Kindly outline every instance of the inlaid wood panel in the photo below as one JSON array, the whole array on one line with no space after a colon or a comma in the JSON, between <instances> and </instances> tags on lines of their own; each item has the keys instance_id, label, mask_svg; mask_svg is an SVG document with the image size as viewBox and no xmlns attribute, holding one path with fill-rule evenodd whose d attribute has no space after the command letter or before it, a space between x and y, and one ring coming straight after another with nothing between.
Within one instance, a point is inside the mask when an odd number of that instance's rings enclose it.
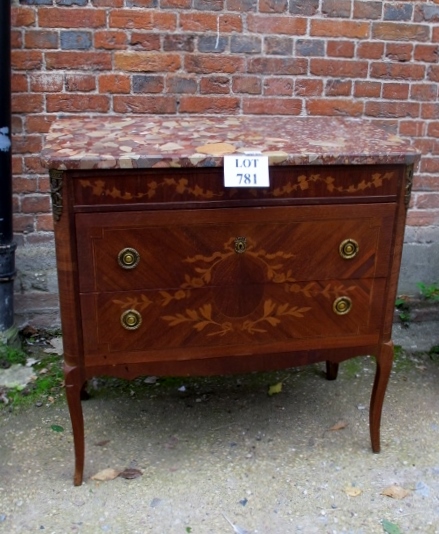
<instances>
[{"instance_id":1,"label":"inlaid wood panel","mask_svg":"<svg viewBox=\"0 0 439 534\"><path fill-rule=\"evenodd\" d=\"M256 210L194 210L92 214L77 214L77 221L80 286L82 292L145 289L162 289L176 293L206 286L224 287L243 284L290 283L315 280L382 277L387 274L395 209L395 204L382 204L371 206L328 206L323 210L319 207L260 208ZM343 257L340 246L348 240L359 247L351 258ZM138 255L135 265L121 265L121 253L126 250ZM238 238L244 239L244 251L236 252Z\"/></svg>"}]
</instances>

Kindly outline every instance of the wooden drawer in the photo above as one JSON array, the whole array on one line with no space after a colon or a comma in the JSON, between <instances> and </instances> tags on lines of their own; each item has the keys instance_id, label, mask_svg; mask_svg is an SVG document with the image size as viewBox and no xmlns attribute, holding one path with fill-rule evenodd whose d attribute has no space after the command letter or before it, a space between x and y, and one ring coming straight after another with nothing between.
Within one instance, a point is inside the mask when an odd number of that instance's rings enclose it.
<instances>
[{"instance_id":1,"label":"wooden drawer","mask_svg":"<svg viewBox=\"0 0 439 534\"><path fill-rule=\"evenodd\" d=\"M116 362L123 356L127 362L136 356L126 356L126 352L145 351L147 359L165 359L169 357L209 357L209 349L213 345L236 351L237 349L251 351L253 346L263 346L265 351L272 352L298 349L305 340L308 347L317 348L336 339L346 337L351 344L353 337L368 336L376 342L384 307L385 279L333 280L294 283L257 285L252 284L223 287L207 287L174 293L166 291L138 291L81 295L81 302L86 356L102 354L106 362ZM130 314L138 320L138 325L129 323L133 330L123 325L126 318ZM344 313L343 303L351 309Z\"/></svg>"},{"instance_id":2,"label":"wooden drawer","mask_svg":"<svg viewBox=\"0 0 439 534\"><path fill-rule=\"evenodd\" d=\"M163 209L167 203L177 205L184 203L198 208L208 205L255 205L263 203L284 202L294 203L357 202L369 202L396 201L398 188L403 179L402 168L394 165L376 165L358 166L332 165L328 167L319 165L313 166L298 166L279 166L270 167L270 186L266 188L224 188L223 168L214 167L198 168L186 168L127 170L110 171L106 170L73 172L74 203L77 209L95 209L99 206L109 209L129 208L141 205Z\"/></svg>"},{"instance_id":3,"label":"wooden drawer","mask_svg":"<svg viewBox=\"0 0 439 534\"><path fill-rule=\"evenodd\" d=\"M89 214L77 214L78 257L81 293L128 290L163 290L184 291L207 286L278 283L293 283L297 281L383 277L387 276L395 210L395 204L314 207L310 206L254 209L190 210L150 212L132 212ZM343 245L348 247L358 245L358 252L351 257L344 257ZM137 252L138 263L131 261Z\"/></svg>"}]
</instances>

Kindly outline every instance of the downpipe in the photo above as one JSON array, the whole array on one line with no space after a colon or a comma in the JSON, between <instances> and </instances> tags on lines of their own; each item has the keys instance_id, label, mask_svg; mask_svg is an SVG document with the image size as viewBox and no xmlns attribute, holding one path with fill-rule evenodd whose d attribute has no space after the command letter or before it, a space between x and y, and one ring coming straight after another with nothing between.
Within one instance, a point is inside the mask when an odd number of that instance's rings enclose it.
<instances>
[{"instance_id":1,"label":"downpipe","mask_svg":"<svg viewBox=\"0 0 439 534\"><path fill-rule=\"evenodd\" d=\"M16 245L13 241L12 216L12 161L11 138L11 4L10 0L0 1L0 135L0 341L9 344L15 341L17 330L14 326L14 280L16 275L15 266L15 255Z\"/></svg>"}]
</instances>

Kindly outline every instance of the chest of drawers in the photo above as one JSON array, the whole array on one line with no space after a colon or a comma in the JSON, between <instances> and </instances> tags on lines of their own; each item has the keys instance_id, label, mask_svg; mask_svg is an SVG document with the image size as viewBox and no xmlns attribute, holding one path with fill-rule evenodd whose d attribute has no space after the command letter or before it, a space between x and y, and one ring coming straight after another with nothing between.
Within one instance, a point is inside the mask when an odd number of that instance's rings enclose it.
<instances>
[{"instance_id":1,"label":"chest of drawers","mask_svg":"<svg viewBox=\"0 0 439 534\"><path fill-rule=\"evenodd\" d=\"M380 415L393 357L391 331L405 220L417 154L400 139L370 125L354 121L239 117L155 118L64 119L54 123L47 138L42 160L50 170L65 358L65 383L75 442L75 485L82 483L84 459L84 429L80 394L89 377L109 374L129 379L141 375L200 375L269 370L326 361L328 379L336 378L339 361L367 353L376 356L376 375L371 397L370 429L373 452L380 452ZM244 153L252 149L268 156L270 185L263 188L224 188L223 155Z\"/></svg>"}]
</instances>

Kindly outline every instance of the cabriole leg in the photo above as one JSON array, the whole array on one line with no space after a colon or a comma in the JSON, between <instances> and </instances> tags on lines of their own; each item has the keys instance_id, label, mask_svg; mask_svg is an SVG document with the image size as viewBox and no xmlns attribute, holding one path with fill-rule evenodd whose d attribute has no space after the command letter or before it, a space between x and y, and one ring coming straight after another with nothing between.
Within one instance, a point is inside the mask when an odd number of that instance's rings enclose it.
<instances>
[{"instance_id":1,"label":"cabriole leg","mask_svg":"<svg viewBox=\"0 0 439 534\"><path fill-rule=\"evenodd\" d=\"M393 361L393 342L389 342L382 345L381 349L376 357L376 371L370 405L370 433L373 453L380 453L380 428L383 402L387 386L389 379Z\"/></svg>"},{"instance_id":2,"label":"cabriole leg","mask_svg":"<svg viewBox=\"0 0 439 534\"><path fill-rule=\"evenodd\" d=\"M71 368L66 366L64 369L65 378L66 396L72 424L74 443L75 460L74 485L78 486L82 484L83 478L85 448L84 439L84 425L81 401L81 393L85 382L81 377L80 369L76 367Z\"/></svg>"}]
</instances>

